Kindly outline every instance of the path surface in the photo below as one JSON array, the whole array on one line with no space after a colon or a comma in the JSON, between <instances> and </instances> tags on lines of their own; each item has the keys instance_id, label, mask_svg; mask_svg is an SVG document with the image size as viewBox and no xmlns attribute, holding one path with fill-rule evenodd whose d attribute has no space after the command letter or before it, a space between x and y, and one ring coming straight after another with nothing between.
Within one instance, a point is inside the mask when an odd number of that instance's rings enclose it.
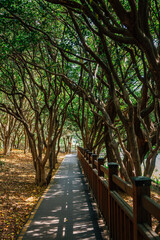
<instances>
[{"instance_id":1,"label":"path surface","mask_svg":"<svg viewBox=\"0 0 160 240\"><path fill-rule=\"evenodd\" d=\"M103 228L103 223L98 218L97 213L95 210L93 201L88 191L88 187L86 183L83 175L80 168L76 155L71 154L66 156L59 170L51 184L49 189L42 201L36 213L23 238L23 240L38 239L55 239L59 240L63 239L68 240L99 240L108 239Z\"/></svg>"}]
</instances>

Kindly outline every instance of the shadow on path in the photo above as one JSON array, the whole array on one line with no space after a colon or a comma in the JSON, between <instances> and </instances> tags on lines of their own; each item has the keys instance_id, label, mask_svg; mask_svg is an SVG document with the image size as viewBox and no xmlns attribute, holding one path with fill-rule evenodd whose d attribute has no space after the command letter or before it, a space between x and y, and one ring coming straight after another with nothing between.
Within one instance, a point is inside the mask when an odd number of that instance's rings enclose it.
<instances>
[{"instance_id":1,"label":"shadow on path","mask_svg":"<svg viewBox=\"0 0 160 240\"><path fill-rule=\"evenodd\" d=\"M71 154L66 156L60 168L53 181L50 185L50 187L38 209L34 217L23 238L27 240L34 239L53 239L62 240L60 239L72 240L76 239L97 240L107 239L104 234L103 227L99 223L97 213L94 208L92 204L92 200L88 190L88 188L83 175L80 168L76 155Z\"/></svg>"}]
</instances>

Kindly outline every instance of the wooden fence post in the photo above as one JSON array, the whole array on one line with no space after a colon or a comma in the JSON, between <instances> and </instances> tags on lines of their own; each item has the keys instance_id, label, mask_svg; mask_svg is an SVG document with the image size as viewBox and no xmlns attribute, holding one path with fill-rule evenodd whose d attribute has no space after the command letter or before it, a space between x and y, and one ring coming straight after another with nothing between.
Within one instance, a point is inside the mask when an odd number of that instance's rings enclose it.
<instances>
[{"instance_id":1,"label":"wooden fence post","mask_svg":"<svg viewBox=\"0 0 160 240\"><path fill-rule=\"evenodd\" d=\"M92 168L91 161L92 152L88 152L88 156L89 155L87 167L88 175L87 175L89 183L89 187L92 188L92 170L93 172Z\"/></svg>"},{"instance_id":2,"label":"wooden fence post","mask_svg":"<svg viewBox=\"0 0 160 240\"><path fill-rule=\"evenodd\" d=\"M94 161L96 161L98 156L97 154L92 154L92 184L91 188L92 186L92 191L94 191L95 183L95 181L94 176L95 176L94 172L95 166Z\"/></svg>"},{"instance_id":3,"label":"wooden fence post","mask_svg":"<svg viewBox=\"0 0 160 240\"><path fill-rule=\"evenodd\" d=\"M112 181L112 176L114 175L118 175L118 164L114 162L110 163L108 163L108 180L109 192L117 189L117 188L116 184Z\"/></svg>"},{"instance_id":4,"label":"wooden fence post","mask_svg":"<svg viewBox=\"0 0 160 240\"><path fill-rule=\"evenodd\" d=\"M88 161L89 159L89 163L90 165L91 161L92 152L88 152L89 157Z\"/></svg>"},{"instance_id":5,"label":"wooden fence post","mask_svg":"<svg viewBox=\"0 0 160 240\"><path fill-rule=\"evenodd\" d=\"M104 173L101 171L100 166L103 165L104 165L104 158L98 158L98 170L97 168L98 172L98 176L104 176Z\"/></svg>"},{"instance_id":6,"label":"wooden fence post","mask_svg":"<svg viewBox=\"0 0 160 240\"><path fill-rule=\"evenodd\" d=\"M149 197L150 197L150 193L151 179L147 177L144 177L140 176L138 177L134 177L132 178L133 188L133 211L134 229L134 240L138 240L138 224L140 224L147 223L150 227L151 225L151 214L146 211L143 207L142 200L143 196L146 195Z\"/></svg>"},{"instance_id":7,"label":"wooden fence post","mask_svg":"<svg viewBox=\"0 0 160 240\"><path fill-rule=\"evenodd\" d=\"M88 149L84 149L84 158L86 158L87 150Z\"/></svg>"},{"instance_id":8,"label":"wooden fence post","mask_svg":"<svg viewBox=\"0 0 160 240\"><path fill-rule=\"evenodd\" d=\"M114 232L112 232L113 227L112 225L114 221L114 218L117 216L114 216L112 197L110 196L110 192L116 190L117 190L117 185L113 182L112 177L114 175L118 175L118 164L114 162L110 163L108 163L108 221L110 236L111 238L114 234Z\"/></svg>"},{"instance_id":9,"label":"wooden fence post","mask_svg":"<svg viewBox=\"0 0 160 240\"><path fill-rule=\"evenodd\" d=\"M82 167L84 175L86 175L85 167L85 163L86 153L86 149L84 149L82 159Z\"/></svg>"},{"instance_id":10,"label":"wooden fence post","mask_svg":"<svg viewBox=\"0 0 160 240\"><path fill-rule=\"evenodd\" d=\"M86 160L88 160L89 154L88 155L89 151L90 150L86 150Z\"/></svg>"},{"instance_id":11,"label":"wooden fence post","mask_svg":"<svg viewBox=\"0 0 160 240\"><path fill-rule=\"evenodd\" d=\"M98 188L98 201L99 209L101 209L103 203L102 194L102 186L100 177L104 177L104 172L100 170L101 165L104 165L104 158L100 157L99 159L98 157L98 164L97 168L98 174L98 186L97 184Z\"/></svg>"},{"instance_id":12,"label":"wooden fence post","mask_svg":"<svg viewBox=\"0 0 160 240\"><path fill-rule=\"evenodd\" d=\"M98 155L96 154L92 154L92 169L96 168L95 167L94 161L97 160Z\"/></svg>"}]
</instances>

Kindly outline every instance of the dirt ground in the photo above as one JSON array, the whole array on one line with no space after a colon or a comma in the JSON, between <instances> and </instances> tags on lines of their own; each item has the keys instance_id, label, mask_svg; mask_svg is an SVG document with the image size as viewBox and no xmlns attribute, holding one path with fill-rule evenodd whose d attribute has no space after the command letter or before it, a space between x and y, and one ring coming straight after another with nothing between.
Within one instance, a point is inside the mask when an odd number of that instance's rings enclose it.
<instances>
[{"instance_id":1,"label":"dirt ground","mask_svg":"<svg viewBox=\"0 0 160 240\"><path fill-rule=\"evenodd\" d=\"M26 222L30 214L46 187L47 186L41 187L36 186L34 182L35 178L33 165L32 158L30 153L24 154L24 152L20 150L13 150L9 156L4 156L0 153L0 240L15 240L20 232L23 226ZM65 155L61 153L58 157L58 163L56 164L56 168L53 173L53 176L61 163ZM47 166L46 169L47 172Z\"/></svg>"}]
</instances>

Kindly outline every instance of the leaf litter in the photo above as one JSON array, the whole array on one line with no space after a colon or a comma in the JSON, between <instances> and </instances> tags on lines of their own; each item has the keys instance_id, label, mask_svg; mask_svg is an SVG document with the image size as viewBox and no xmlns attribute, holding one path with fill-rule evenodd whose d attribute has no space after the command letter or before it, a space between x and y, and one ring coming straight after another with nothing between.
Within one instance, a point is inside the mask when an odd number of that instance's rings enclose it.
<instances>
[{"instance_id":1,"label":"leaf litter","mask_svg":"<svg viewBox=\"0 0 160 240\"><path fill-rule=\"evenodd\" d=\"M15 240L29 217L33 209L47 186L40 187L35 184L35 175L31 153L24 154L24 151L20 150L13 150L9 156L5 156L0 153L0 240ZM53 172L53 176L61 163L65 155L61 153L58 157L58 163L56 164L56 168ZM46 168L46 172L48 172L48 165Z\"/></svg>"}]
</instances>

